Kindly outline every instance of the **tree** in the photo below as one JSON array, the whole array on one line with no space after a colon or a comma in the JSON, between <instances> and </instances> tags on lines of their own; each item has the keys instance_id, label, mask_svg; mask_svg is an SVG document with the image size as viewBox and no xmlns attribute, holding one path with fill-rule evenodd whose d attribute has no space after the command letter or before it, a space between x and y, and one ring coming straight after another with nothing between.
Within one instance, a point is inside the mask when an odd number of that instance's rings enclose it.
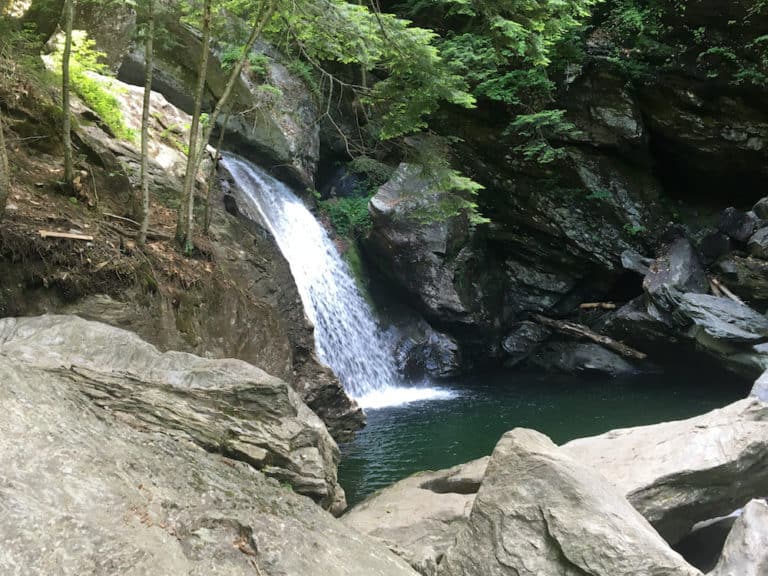
<instances>
[{"instance_id":1,"label":"tree","mask_svg":"<svg viewBox=\"0 0 768 576\"><path fill-rule=\"evenodd\" d=\"M149 162L149 126L151 102L151 95L154 65L155 4L154 0L147 0L148 19L145 42L145 82L143 100L141 135L141 167L140 184L142 204L142 212L140 229L137 238L137 244L142 247L145 243L149 226L150 208L150 199L148 166Z\"/></svg>"},{"instance_id":2,"label":"tree","mask_svg":"<svg viewBox=\"0 0 768 576\"><path fill-rule=\"evenodd\" d=\"M4 212L7 201L10 191L10 179L9 166L5 139L2 112L0 115L0 218Z\"/></svg>"},{"instance_id":3,"label":"tree","mask_svg":"<svg viewBox=\"0 0 768 576\"><path fill-rule=\"evenodd\" d=\"M62 60L62 100L63 122L64 166L64 180L67 186L72 186L74 177L73 158L71 135L70 92L70 61L72 46L72 36L75 6L76 0L66 0L64 7L65 42Z\"/></svg>"},{"instance_id":4,"label":"tree","mask_svg":"<svg viewBox=\"0 0 768 576\"><path fill-rule=\"evenodd\" d=\"M224 118L217 143L216 150L211 166L207 183L207 195L205 209L203 232L206 236L208 235L212 216L212 208L211 206L216 185L216 173L221 157L221 150L224 140L227 126L229 119L229 112Z\"/></svg>"}]
</instances>

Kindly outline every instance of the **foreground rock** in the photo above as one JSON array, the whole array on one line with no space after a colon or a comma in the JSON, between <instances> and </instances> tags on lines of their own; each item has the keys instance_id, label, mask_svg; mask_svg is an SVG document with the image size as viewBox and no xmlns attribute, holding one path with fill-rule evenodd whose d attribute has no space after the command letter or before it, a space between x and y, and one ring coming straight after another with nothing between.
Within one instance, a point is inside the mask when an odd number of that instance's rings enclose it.
<instances>
[{"instance_id":1,"label":"foreground rock","mask_svg":"<svg viewBox=\"0 0 768 576\"><path fill-rule=\"evenodd\" d=\"M754 398L749 398L695 418L655 425L615 430L599 436L574 440L561 447L565 453L601 472L617 487L667 541L674 543L684 536L696 522L728 514L754 497L762 496L768 483L768 405Z\"/></svg>"},{"instance_id":2,"label":"foreground rock","mask_svg":"<svg viewBox=\"0 0 768 576\"><path fill-rule=\"evenodd\" d=\"M44 316L32 318L0 320L0 360L7 366L8 378L19 379L13 375L13 366L23 367L25 375L45 387L66 387L98 407L137 429L171 434L188 440L207 450L247 462L267 475L289 484L298 492L311 497L326 508L339 511L344 507L344 494L336 479L338 448L319 419L287 384L244 362L233 360L208 360L178 352L161 353L132 333L72 316Z\"/></svg>"},{"instance_id":3,"label":"foreground rock","mask_svg":"<svg viewBox=\"0 0 768 576\"><path fill-rule=\"evenodd\" d=\"M761 377L757 379L751 391L750 395L755 397L759 399L764 402L768 402L768 371L766 371Z\"/></svg>"},{"instance_id":4,"label":"foreground rock","mask_svg":"<svg viewBox=\"0 0 768 576\"><path fill-rule=\"evenodd\" d=\"M531 430L517 429L504 435L494 451L467 524L459 533L455 546L448 551L437 572L442 576L512 576L564 575L620 576L625 575L684 576L701 574L669 548L643 517L592 467L579 462L558 449L547 437Z\"/></svg>"},{"instance_id":5,"label":"foreground rock","mask_svg":"<svg viewBox=\"0 0 768 576\"><path fill-rule=\"evenodd\" d=\"M254 411L250 426L257 427L280 409L304 411L288 388L251 369L252 383L236 385L229 371L235 364L224 362L208 363L185 355L157 355L150 364L151 348L132 345L116 331L105 333L96 325L78 322L79 333L88 343L69 356L61 353L63 332L35 332L32 325L3 321L0 354L0 462L3 470L0 494L4 517L0 525L0 574L84 576L102 574L184 576L195 574L237 576L340 576L354 574L376 576L416 576L406 563L366 537L354 533L310 501L244 463L204 450L186 427L187 413L172 411L198 402L200 427L206 428L206 415L222 408L206 383L210 377L220 386L229 380L232 399ZM99 361L111 358L109 337L115 338L124 363L98 373L86 359L92 352ZM163 396L176 396L175 405L146 414L133 411L134 398L145 396L166 406ZM295 429L295 444L316 434L313 429L286 414L284 424ZM147 367L149 380L137 380L122 367L136 362ZM312 448L299 449L311 459ZM173 386L166 378L176 376Z\"/></svg>"},{"instance_id":6,"label":"foreground rock","mask_svg":"<svg viewBox=\"0 0 768 576\"><path fill-rule=\"evenodd\" d=\"M744 509L741 515L736 521L727 539L720 559L716 567L710 574L714 576L763 576L768 573L768 504L761 500L752 500Z\"/></svg>"},{"instance_id":7,"label":"foreground rock","mask_svg":"<svg viewBox=\"0 0 768 576\"><path fill-rule=\"evenodd\" d=\"M403 557L422 574L430 576L436 574L437 565L453 542L460 528L465 525L484 474L489 458L487 457L441 471L416 474L382 490L354 508L341 519L344 523L358 532L378 538L399 555Z\"/></svg>"}]
</instances>

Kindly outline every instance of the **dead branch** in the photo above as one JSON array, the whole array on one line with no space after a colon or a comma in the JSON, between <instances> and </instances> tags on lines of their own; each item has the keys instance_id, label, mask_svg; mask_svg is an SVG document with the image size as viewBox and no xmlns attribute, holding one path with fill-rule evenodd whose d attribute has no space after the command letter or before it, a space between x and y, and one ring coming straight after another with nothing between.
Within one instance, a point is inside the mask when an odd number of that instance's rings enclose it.
<instances>
[{"instance_id":1,"label":"dead branch","mask_svg":"<svg viewBox=\"0 0 768 576\"><path fill-rule=\"evenodd\" d=\"M604 310L613 310L617 308L617 306L615 303L607 302L591 302L589 303L582 303L579 307L583 310L603 309Z\"/></svg>"},{"instance_id":2,"label":"dead branch","mask_svg":"<svg viewBox=\"0 0 768 576\"><path fill-rule=\"evenodd\" d=\"M571 322L551 319L534 313L533 317L537 322L565 334L581 338L585 338L602 345L628 358L638 360L644 360L648 357L646 354L630 347L623 343L606 336L595 333L587 327L583 325Z\"/></svg>"},{"instance_id":3,"label":"dead branch","mask_svg":"<svg viewBox=\"0 0 768 576\"><path fill-rule=\"evenodd\" d=\"M724 295L734 301L742 305L745 303L729 289L724 285L718 279L713 277L711 280L712 285L713 285Z\"/></svg>"},{"instance_id":4,"label":"dead branch","mask_svg":"<svg viewBox=\"0 0 768 576\"><path fill-rule=\"evenodd\" d=\"M40 238L50 238L67 239L83 241L93 241L94 237L90 235L86 235L74 233L68 233L45 230L39 230Z\"/></svg>"}]
</instances>

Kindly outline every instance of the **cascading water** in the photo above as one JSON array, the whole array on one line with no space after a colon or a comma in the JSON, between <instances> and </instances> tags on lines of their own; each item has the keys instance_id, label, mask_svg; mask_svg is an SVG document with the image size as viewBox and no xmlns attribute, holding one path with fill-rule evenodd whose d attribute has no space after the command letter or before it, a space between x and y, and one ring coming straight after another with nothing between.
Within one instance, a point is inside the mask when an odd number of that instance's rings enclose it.
<instances>
[{"instance_id":1,"label":"cascading water","mask_svg":"<svg viewBox=\"0 0 768 576\"><path fill-rule=\"evenodd\" d=\"M308 317L315 326L315 340L319 358L333 370L344 386L346 391L364 407L373 408L420 400L450 397L453 393L425 386L402 387L391 353L387 348L368 304L361 295L349 270L327 233L299 198L285 185L244 159L226 154L222 163L244 193L245 206L239 206L247 216L263 220L275 238L282 253L288 261Z\"/></svg>"}]
</instances>

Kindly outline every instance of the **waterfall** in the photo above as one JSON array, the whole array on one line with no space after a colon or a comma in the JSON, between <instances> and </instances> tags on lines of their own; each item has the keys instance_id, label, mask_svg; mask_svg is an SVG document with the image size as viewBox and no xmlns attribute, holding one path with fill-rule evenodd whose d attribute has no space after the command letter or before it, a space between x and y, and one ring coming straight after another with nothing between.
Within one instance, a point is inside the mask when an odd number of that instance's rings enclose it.
<instances>
[{"instance_id":1,"label":"waterfall","mask_svg":"<svg viewBox=\"0 0 768 576\"><path fill-rule=\"evenodd\" d=\"M414 401L453 396L450 391L437 389L424 385L407 387L402 385L392 354L380 332L370 307L361 294L349 269L325 230L291 189L248 161L233 155L224 155L223 164L243 192L244 198L239 206L244 214L253 219L260 219L266 224L288 262L307 315L315 328L315 341L319 359L333 370L349 395L357 400L363 407L374 408Z\"/></svg>"}]
</instances>

